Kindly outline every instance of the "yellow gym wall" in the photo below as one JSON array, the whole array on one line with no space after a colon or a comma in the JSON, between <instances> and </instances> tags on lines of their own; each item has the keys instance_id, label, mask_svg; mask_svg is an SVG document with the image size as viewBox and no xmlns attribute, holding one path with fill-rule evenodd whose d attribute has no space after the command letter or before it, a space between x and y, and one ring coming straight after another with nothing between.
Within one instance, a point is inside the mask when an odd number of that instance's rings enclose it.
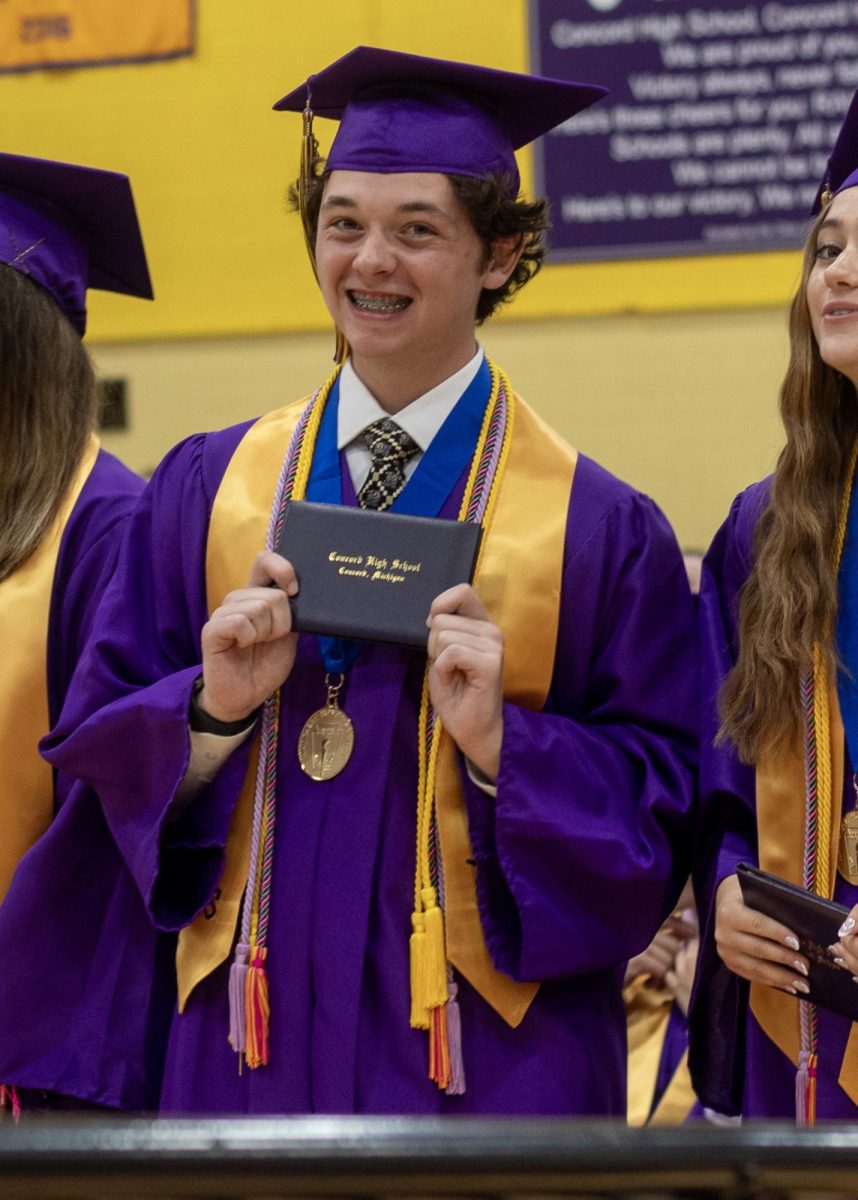
<instances>
[{"instance_id":1,"label":"yellow gym wall","mask_svg":"<svg viewBox=\"0 0 858 1200\"><path fill-rule=\"evenodd\" d=\"M271 111L272 103L311 73L360 42L523 70L528 68L526 0L436 0L425 8L398 0L242 0L197 0L197 51L192 58L132 66L0 76L2 149L126 171L133 181L157 297L154 304L91 292L88 342L101 375L129 378L132 422L129 432L104 436L105 444L138 470L150 469L173 442L191 432L240 420L303 394L321 381L329 368L332 340L301 241L298 219L285 211L284 189L297 170L300 117ZM685 546L701 546L710 538L736 490L770 469L780 440L775 399L786 356L785 305L798 273L798 255L779 253L549 267L480 335L489 352L505 365L519 390L575 445L656 498ZM321 120L316 124L324 148L333 126ZM530 182L530 158L521 158L526 187Z\"/></svg>"}]
</instances>

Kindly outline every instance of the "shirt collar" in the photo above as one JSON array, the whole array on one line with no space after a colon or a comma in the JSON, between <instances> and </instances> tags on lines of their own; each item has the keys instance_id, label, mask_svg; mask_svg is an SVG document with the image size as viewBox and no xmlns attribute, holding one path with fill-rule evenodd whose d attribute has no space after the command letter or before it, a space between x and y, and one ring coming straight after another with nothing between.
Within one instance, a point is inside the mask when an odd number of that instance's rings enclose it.
<instances>
[{"instance_id":1,"label":"shirt collar","mask_svg":"<svg viewBox=\"0 0 858 1200\"><path fill-rule=\"evenodd\" d=\"M483 349L478 346L473 358L454 374L426 393L416 399L394 416L396 423L410 435L421 451L425 451L462 395L478 372L484 357ZM342 450L352 442L373 422L389 415L380 405L355 372L350 360L347 360L340 374L337 439L338 450Z\"/></svg>"}]
</instances>

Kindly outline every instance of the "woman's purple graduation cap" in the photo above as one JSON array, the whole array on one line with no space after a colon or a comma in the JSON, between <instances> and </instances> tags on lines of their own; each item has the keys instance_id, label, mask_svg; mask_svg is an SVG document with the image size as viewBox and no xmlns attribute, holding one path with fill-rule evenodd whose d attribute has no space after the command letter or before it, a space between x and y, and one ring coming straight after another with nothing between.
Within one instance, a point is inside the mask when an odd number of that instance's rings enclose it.
<instances>
[{"instance_id":1,"label":"woman's purple graduation cap","mask_svg":"<svg viewBox=\"0 0 858 1200\"><path fill-rule=\"evenodd\" d=\"M824 180L817 195L812 211L815 214L825 207L837 193L858 185L858 90L856 90L837 137L828 162Z\"/></svg>"},{"instance_id":2,"label":"woman's purple graduation cap","mask_svg":"<svg viewBox=\"0 0 858 1200\"><path fill-rule=\"evenodd\" d=\"M46 289L82 336L86 327L86 289L95 288L151 299L153 292L129 180L123 174L65 163L0 152L0 261L23 273Z\"/></svg>"},{"instance_id":3,"label":"woman's purple graduation cap","mask_svg":"<svg viewBox=\"0 0 858 1200\"><path fill-rule=\"evenodd\" d=\"M509 176L511 192L518 194L519 178L514 152L604 96L607 90L596 85L551 79L360 45L278 101L273 108L341 120L327 162L327 169L389 173L426 172L480 177L493 172Z\"/></svg>"}]
</instances>

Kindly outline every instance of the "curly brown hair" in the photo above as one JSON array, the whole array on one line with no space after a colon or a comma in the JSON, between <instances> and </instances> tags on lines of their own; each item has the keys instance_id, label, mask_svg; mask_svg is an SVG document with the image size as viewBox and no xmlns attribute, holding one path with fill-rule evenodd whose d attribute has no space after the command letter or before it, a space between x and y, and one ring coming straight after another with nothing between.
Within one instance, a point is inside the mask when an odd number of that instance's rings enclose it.
<instances>
[{"instance_id":1,"label":"curly brown hair","mask_svg":"<svg viewBox=\"0 0 858 1200\"><path fill-rule=\"evenodd\" d=\"M474 229L483 245L484 265L489 262L494 244L500 239L514 236L520 238L522 253L508 280L499 288L482 290L477 304L476 321L480 325L497 310L500 305L508 302L541 268L545 254L545 231L549 228L548 201L543 197L531 203L510 193L510 180L506 174L491 174L477 178L455 175L447 176ZM315 159L312 178L308 182L305 200L305 232L309 247L315 245L320 208L328 176L322 159ZM299 184L298 180L289 187L287 195L289 207L294 211L300 211Z\"/></svg>"},{"instance_id":2,"label":"curly brown hair","mask_svg":"<svg viewBox=\"0 0 858 1200\"><path fill-rule=\"evenodd\" d=\"M815 644L830 672L836 667L835 627L837 608L837 578L832 553L852 448L858 436L858 409L855 386L822 360L811 326L806 297L808 279L815 260L819 227L829 212L826 207L812 227L805 246L801 281L790 310L790 359L780 394L780 409L787 439L775 469L769 504L757 523L755 534L755 564L740 597L738 657L721 693L722 735L732 739L743 761L750 763L787 745L801 729L800 675L812 669Z\"/></svg>"}]
</instances>

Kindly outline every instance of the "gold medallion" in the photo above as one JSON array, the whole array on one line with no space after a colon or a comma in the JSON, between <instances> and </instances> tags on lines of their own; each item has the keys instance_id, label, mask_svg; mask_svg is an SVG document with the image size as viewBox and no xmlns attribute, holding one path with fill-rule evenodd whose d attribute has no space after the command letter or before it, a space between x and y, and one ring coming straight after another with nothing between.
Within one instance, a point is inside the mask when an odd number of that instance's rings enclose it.
<instances>
[{"instance_id":1,"label":"gold medallion","mask_svg":"<svg viewBox=\"0 0 858 1200\"><path fill-rule=\"evenodd\" d=\"M858 809L854 809L843 816L841 824L837 867L842 876L853 885L858 885ZM853 788L858 802L858 774L853 774Z\"/></svg>"},{"instance_id":2,"label":"gold medallion","mask_svg":"<svg viewBox=\"0 0 858 1200\"><path fill-rule=\"evenodd\" d=\"M298 755L301 768L312 780L323 781L333 778L341 772L350 759L354 744L354 729L351 720L338 704L338 696L344 681L344 676L340 674L336 683L332 683L332 677L326 674L325 681L328 691L326 704L310 716L302 728L298 743Z\"/></svg>"},{"instance_id":3,"label":"gold medallion","mask_svg":"<svg viewBox=\"0 0 858 1200\"><path fill-rule=\"evenodd\" d=\"M845 815L842 820L840 842L838 858L838 868L842 876L852 885L858 885L858 811L853 810Z\"/></svg>"}]
</instances>

